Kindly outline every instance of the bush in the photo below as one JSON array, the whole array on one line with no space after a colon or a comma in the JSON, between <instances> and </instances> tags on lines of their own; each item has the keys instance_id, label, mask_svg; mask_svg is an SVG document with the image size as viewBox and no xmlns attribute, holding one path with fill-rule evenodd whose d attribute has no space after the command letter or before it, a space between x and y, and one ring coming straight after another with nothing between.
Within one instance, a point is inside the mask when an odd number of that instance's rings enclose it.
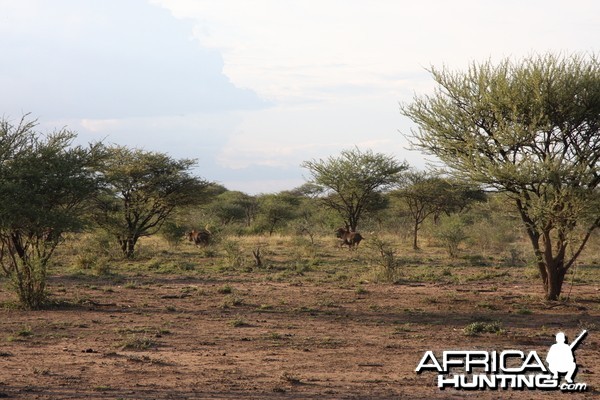
<instances>
[{"instance_id":1,"label":"bush","mask_svg":"<svg viewBox=\"0 0 600 400\"><path fill-rule=\"evenodd\" d=\"M29 309L36 309L41 307L45 302L47 298L46 283L46 279L48 263L35 257L31 257L25 262L17 259L13 269L10 275L10 284L18 296L21 305Z\"/></svg>"},{"instance_id":2,"label":"bush","mask_svg":"<svg viewBox=\"0 0 600 400\"><path fill-rule=\"evenodd\" d=\"M455 214L442 219L435 229L434 234L435 238L440 241L447 250L450 257L456 257L459 245L467 239L467 236L464 229L466 224L461 219L459 215Z\"/></svg>"},{"instance_id":3,"label":"bush","mask_svg":"<svg viewBox=\"0 0 600 400\"><path fill-rule=\"evenodd\" d=\"M494 322L474 322L466 326L463 330L464 334L468 336L475 336L482 333L494 333L499 334L504 332L501 322L496 321Z\"/></svg>"},{"instance_id":4,"label":"bush","mask_svg":"<svg viewBox=\"0 0 600 400\"><path fill-rule=\"evenodd\" d=\"M184 237L186 233L186 228L173 221L166 221L161 228L161 233L162 237L166 240L170 247L175 247L180 243Z\"/></svg>"},{"instance_id":5,"label":"bush","mask_svg":"<svg viewBox=\"0 0 600 400\"><path fill-rule=\"evenodd\" d=\"M226 253L227 267L234 268L234 269L241 268L245 262L245 258L241 249L237 241L233 240L225 240L222 244L223 249Z\"/></svg>"},{"instance_id":6,"label":"bush","mask_svg":"<svg viewBox=\"0 0 600 400\"><path fill-rule=\"evenodd\" d=\"M72 145L76 135L64 129L45 136L35 131L36 121L28 121L25 115L16 126L6 119L0 119L0 216L0 268L9 277L22 305L30 309L40 309L46 300L46 278L53 254L67 232L77 231L82 227L87 201L97 193L100 183L96 168L105 155L102 145L91 145L87 148Z\"/></svg>"},{"instance_id":7,"label":"bush","mask_svg":"<svg viewBox=\"0 0 600 400\"><path fill-rule=\"evenodd\" d=\"M106 275L110 273L110 260L120 258L120 250L117 246L116 240L110 235L103 231L99 230L94 232L82 235L77 244L75 259L75 267L84 270L91 270L97 275Z\"/></svg>"},{"instance_id":8,"label":"bush","mask_svg":"<svg viewBox=\"0 0 600 400\"><path fill-rule=\"evenodd\" d=\"M396 256L396 252L393 248L391 243L376 236L373 236L369 241L368 247L376 252L376 256L374 257L373 261L380 270L377 278L385 282L397 282L400 274L400 262Z\"/></svg>"}]
</instances>

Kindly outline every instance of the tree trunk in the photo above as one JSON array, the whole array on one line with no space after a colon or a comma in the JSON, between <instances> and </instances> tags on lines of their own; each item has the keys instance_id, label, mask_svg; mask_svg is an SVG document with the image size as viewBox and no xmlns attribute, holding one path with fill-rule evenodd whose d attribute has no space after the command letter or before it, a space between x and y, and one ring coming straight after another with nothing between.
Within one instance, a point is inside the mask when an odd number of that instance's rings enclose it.
<instances>
[{"instance_id":1,"label":"tree trunk","mask_svg":"<svg viewBox=\"0 0 600 400\"><path fill-rule=\"evenodd\" d=\"M564 261L562 260L558 261L554 260L546 264L546 271L545 278L542 274L544 287L546 294L546 299L548 300L555 301L559 299L561 292L562 286L566 272L564 268Z\"/></svg>"},{"instance_id":2,"label":"tree trunk","mask_svg":"<svg viewBox=\"0 0 600 400\"><path fill-rule=\"evenodd\" d=\"M135 245L137 241L137 237L128 237L123 239L119 239L119 243L124 256L127 258L132 258L134 254L135 249Z\"/></svg>"},{"instance_id":3,"label":"tree trunk","mask_svg":"<svg viewBox=\"0 0 600 400\"><path fill-rule=\"evenodd\" d=\"M276 225L277 221L273 221L270 225L269 232L269 236L271 237L273 233L275 228L275 223Z\"/></svg>"},{"instance_id":4,"label":"tree trunk","mask_svg":"<svg viewBox=\"0 0 600 400\"><path fill-rule=\"evenodd\" d=\"M529 216L522 202L517 199L516 203L532 245L537 260L539 272L542 279L546 299L552 301L558 300L560 296L565 275L568 269L565 265L565 253L566 243L559 243L556 245L564 251L559 251L555 258L552 254L552 244L550 230L540 232L537 230L533 221ZM543 237L543 249L540 245L540 241Z\"/></svg>"},{"instance_id":5,"label":"tree trunk","mask_svg":"<svg viewBox=\"0 0 600 400\"><path fill-rule=\"evenodd\" d=\"M352 211L354 212L349 212L348 217L347 228L349 228L351 232L356 232L356 231L360 217L360 212L357 210Z\"/></svg>"},{"instance_id":6,"label":"tree trunk","mask_svg":"<svg viewBox=\"0 0 600 400\"><path fill-rule=\"evenodd\" d=\"M417 221L415 221L413 235L413 248L414 250L418 250L419 249L418 244L418 238L419 222Z\"/></svg>"}]
</instances>

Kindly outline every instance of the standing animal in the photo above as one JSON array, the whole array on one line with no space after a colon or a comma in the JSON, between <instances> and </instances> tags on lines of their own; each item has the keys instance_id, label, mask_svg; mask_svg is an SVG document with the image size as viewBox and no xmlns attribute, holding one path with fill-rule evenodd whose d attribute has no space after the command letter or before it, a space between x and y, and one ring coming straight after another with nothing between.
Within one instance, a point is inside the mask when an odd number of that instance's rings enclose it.
<instances>
[{"instance_id":1,"label":"standing animal","mask_svg":"<svg viewBox=\"0 0 600 400\"><path fill-rule=\"evenodd\" d=\"M348 226L347 228L338 228L336 231L336 237L341 238L340 247L347 245L351 249L356 248L363 239L362 235L358 232L351 231Z\"/></svg>"},{"instance_id":2,"label":"standing animal","mask_svg":"<svg viewBox=\"0 0 600 400\"><path fill-rule=\"evenodd\" d=\"M189 241L194 242L195 245L208 245L210 241L212 235L211 232L206 229L199 231L194 229L191 231L186 233L186 235Z\"/></svg>"}]
</instances>

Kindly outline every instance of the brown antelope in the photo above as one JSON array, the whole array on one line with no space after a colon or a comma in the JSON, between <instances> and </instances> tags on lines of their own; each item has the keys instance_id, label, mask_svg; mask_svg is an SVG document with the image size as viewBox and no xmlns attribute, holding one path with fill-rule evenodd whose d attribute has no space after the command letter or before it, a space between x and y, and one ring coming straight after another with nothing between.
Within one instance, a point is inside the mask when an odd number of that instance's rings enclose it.
<instances>
[{"instance_id":1,"label":"brown antelope","mask_svg":"<svg viewBox=\"0 0 600 400\"><path fill-rule=\"evenodd\" d=\"M189 241L194 242L195 245L208 245L210 241L212 235L211 232L206 229L199 231L198 231L194 229L191 231L186 233L186 235Z\"/></svg>"},{"instance_id":2,"label":"brown antelope","mask_svg":"<svg viewBox=\"0 0 600 400\"><path fill-rule=\"evenodd\" d=\"M341 238L340 247L347 245L351 249L356 248L363 239L362 235L358 232L351 231L347 225L346 228L338 228L336 231L336 237Z\"/></svg>"}]
</instances>

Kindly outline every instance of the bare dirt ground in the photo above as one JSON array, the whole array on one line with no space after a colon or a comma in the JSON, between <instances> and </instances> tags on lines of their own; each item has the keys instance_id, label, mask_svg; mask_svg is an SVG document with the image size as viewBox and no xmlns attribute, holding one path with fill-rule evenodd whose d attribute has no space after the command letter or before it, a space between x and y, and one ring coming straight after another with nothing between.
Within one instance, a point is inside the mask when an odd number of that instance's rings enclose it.
<instances>
[{"instance_id":1,"label":"bare dirt ground","mask_svg":"<svg viewBox=\"0 0 600 400\"><path fill-rule=\"evenodd\" d=\"M548 303L542 300L538 280L522 277L519 268L496 269L476 280L407 280L394 285L344 279L319 266L287 278L270 271L232 271L188 274L121 271L108 277L79 274L54 274L49 285L56 304L43 311L24 311L10 306L13 296L4 286L0 291L0 336L0 398L35 399L311 399L473 398L494 399L596 398L600 393L600 285L583 283L575 285L569 302ZM414 373L419 361L427 349L439 354L444 350L535 350L544 358L558 331L564 331L571 341L584 328L590 332L575 353L579 367L576 381L588 384L586 393L567 394L556 391L507 390L479 391L438 390L435 372ZM465 328L472 322L500 322L501 332L465 335ZM465 267L455 273L476 277L480 267ZM197 270L202 271L205 260L197 261Z\"/></svg>"}]
</instances>

